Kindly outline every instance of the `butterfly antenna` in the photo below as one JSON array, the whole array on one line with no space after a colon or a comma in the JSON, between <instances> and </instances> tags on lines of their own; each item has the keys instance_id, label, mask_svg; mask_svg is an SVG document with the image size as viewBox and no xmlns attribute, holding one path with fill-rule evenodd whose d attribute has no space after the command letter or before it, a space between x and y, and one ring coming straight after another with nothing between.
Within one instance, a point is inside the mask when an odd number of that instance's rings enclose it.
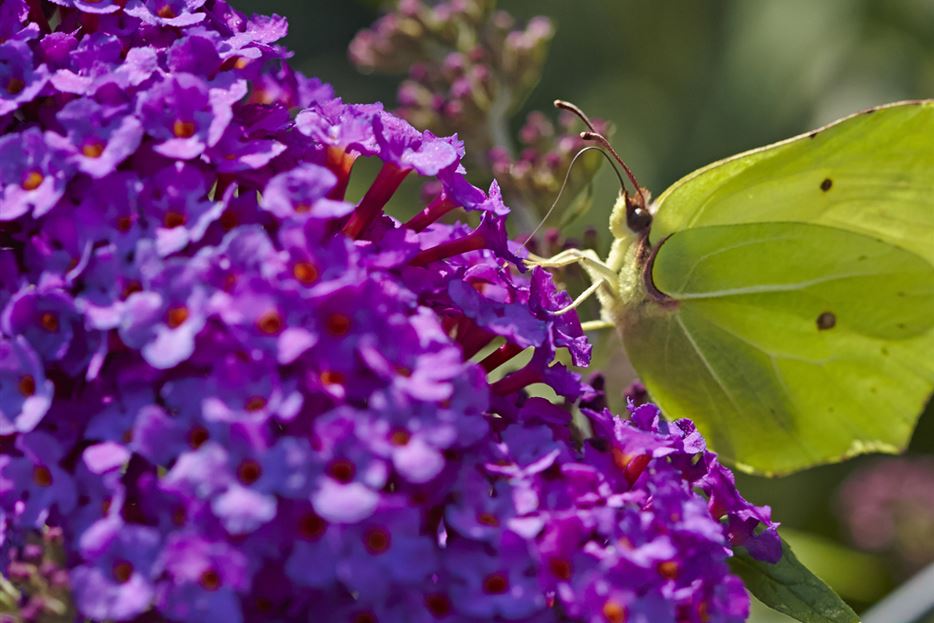
<instances>
[{"instance_id":1,"label":"butterfly antenna","mask_svg":"<svg viewBox=\"0 0 934 623\"><path fill-rule=\"evenodd\" d=\"M606 137L597 132L588 131L580 133L581 139L593 141L598 143L611 154L618 164L622 167L640 198L640 202L643 207L647 206L647 199L641 186L630 168L612 146Z\"/></svg>"},{"instance_id":2,"label":"butterfly antenna","mask_svg":"<svg viewBox=\"0 0 934 623\"><path fill-rule=\"evenodd\" d=\"M617 175L620 179L620 185L627 204L627 222L633 231L645 231L651 222L651 216L648 210L648 199L643 188L639 183L633 172L603 134L599 132L586 114L577 106L572 103L562 100L554 100L554 107L571 112L581 119L589 131L580 133L581 139L597 142L600 146L611 154L613 158L624 170L638 196L638 200L633 201L626 188L617 169Z\"/></svg>"},{"instance_id":3,"label":"butterfly antenna","mask_svg":"<svg viewBox=\"0 0 934 623\"><path fill-rule=\"evenodd\" d=\"M607 160L617 177L621 186L624 184L622 176L610 156L599 147L595 146L589 146L583 148L576 153L569 164L561 186L554 201L543 217L533 231L527 237L522 246L525 247L542 227L552 213L556 208L567 185L573 168L575 164L581 156L589 151L597 151Z\"/></svg>"},{"instance_id":4,"label":"butterfly antenna","mask_svg":"<svg viewBox=\"0 0 934 623\"><path fill-rule=\"evenodd\" d=\"M556 108L568 111L579 117L591 132L597 132L596 128L589 118L579 107L572 103L564 100L557 99L552 103Z\"/></svg>"}]
</instances>

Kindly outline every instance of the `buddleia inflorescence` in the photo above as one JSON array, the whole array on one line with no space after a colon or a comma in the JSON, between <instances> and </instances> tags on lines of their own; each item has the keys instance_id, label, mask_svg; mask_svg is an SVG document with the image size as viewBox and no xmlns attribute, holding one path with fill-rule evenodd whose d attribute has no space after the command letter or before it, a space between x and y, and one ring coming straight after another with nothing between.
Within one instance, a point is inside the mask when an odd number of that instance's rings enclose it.
<instances>
[{"instance_id":1,"label":"buddleia inflorescence","mask_svg":"<svg viewBox=\"0 0 934 623\"><path fill-rule=\"evenodd\" d=\"M0 8L0 445L0 508L4 610L34 619L53 616L65 585L78 612L92 620L249 621L742 621L749 599L725 562L739 545L763 559L776 560L780 545L767 508L750 506L689 421L666 422L652 405L633 406L628 419L615 418L578 374L553 360L560 349L578 366L587 366L590 348L575 314L555 315L571 301L544 271L521 272L520 248L506 238L507 210L495 181L486 191L466 181L461 141L418 130L375 104L345 104L327 85L292 70L280 45L287 23L280 17L245 17L220 0L57 0L53 3L5 0ZM415 217L403 223L383 210L406 177L437 189ZM31 574L51 540L62 552L53 566L55 598L35 593ZM346 192L357 159L377 160L380 170L359 199ZM594 432L583 442L570 425L577 407ZM529 395L531 385L550 387L552 401Z\"/></svg>"}]
</instances>

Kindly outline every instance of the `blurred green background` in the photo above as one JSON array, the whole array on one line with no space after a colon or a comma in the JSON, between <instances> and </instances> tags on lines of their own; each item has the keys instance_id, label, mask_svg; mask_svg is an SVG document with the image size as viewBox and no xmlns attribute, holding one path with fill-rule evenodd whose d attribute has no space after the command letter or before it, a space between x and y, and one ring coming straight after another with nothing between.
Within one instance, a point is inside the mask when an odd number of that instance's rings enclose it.
<instances>
[{"instance_id":1,"label":"blurred green background","mask_svg":"<svg viewBox=\"0 0 934 623\"><path fill-rule=\"evenodd\" d=\"M668 0L661 2L630 0L503 0L498 5L522 21L536 14L553 18L557 31L542 80L513 121L516 131L529 110L549 111L555 97L572 100L593 116L609 120L617 127L613 142L644 184L657 194L683 174L717 159L809 130L854 111L890 101L934 96L934 0ZM869 607L917 570L892 552L858 553L847 539L840 517L837 490L850 473L876 460L868 457L775 480L740 477L741 488L754 502L770 504L800 557L860 611ZM399 77L360 74L347 59L346 47L356 32L370 25L381 13L377 1L233 0L243 10L286 15L292 24L286 43L295 53L295 66L332 84L346 101L382 101L392 108ZM593 208L574 230L593 225L602 231L618 187L608 169L597 176ZM934 410L930 405L910 448L914 456L934 452ZM934 544L934 508L927 518L910 519L920 544ZM752 620L761 623L790 619L758 610ZM604 363L611 368L624 366L616 356ZM607 339L602 351L612 353L617 347ZM620 387L611 387L618 406ZM601 233L600 246L608 244L607 233Z\"/></svg>"}]
</instances>

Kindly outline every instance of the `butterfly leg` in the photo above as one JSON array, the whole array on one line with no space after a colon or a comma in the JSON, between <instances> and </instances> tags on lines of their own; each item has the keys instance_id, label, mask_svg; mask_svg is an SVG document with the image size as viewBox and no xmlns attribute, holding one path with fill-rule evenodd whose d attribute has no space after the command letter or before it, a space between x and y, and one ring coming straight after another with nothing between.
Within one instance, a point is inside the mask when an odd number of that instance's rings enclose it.
<instances>
[{"instance_id":1,"label":"butterfly leg","mask_svg":"<svg viewBox=\"0 0 934 623\"><path fill-rule=\"evenodd\" d=\"M596 253L592 250L568 249L548 258L544 258L530 254L529 259L525 262L532 266L540 266L546 268L559 268L577 264L581 265L595 282L603 281L615 292L618 277L616 271L600 260Z\"/></svg>"},{"instance_id":2,"label":"butterfly leg","mask_svg":"<svg viewBox=\"0 0 934 623\"><path fill-rule=\"evenodd\" d=\"M615 323L605 320L594 320L580 323L583 331L593 331L611 329L616 327Z\"/></svg>"},{"instance_id":3,"label":"butterfly leg","mask_svg":"<svg viewBox=\"0 0 934 623\"><path fill-rule=\"evenodd\" d=\"M580 295L569 305L557 311L553 312L556 315L562 315L574 310L592 296L603 283L601 280L596 281Z\"/></svg>"},{"instance_id":4,"label":"butterfly leg","mask_svg":"<svg viewBox=\"0 0 934 623\"><path fill-rule=\"evenodd\" d=\"M601 260L593 250L568 249L548 258L544 258L532 255L525 262L530 265L548 268L559 268L577 264L581 266L590 278L593 283L569 305L555 313L559 315L574 310L594 294L601 298L600 287L605 286L615 297L618 293L618 279L617 272ZM605 318L598 320L582 323L585 330L596 330L616 326L609 320Z\"/></svg>"}]
</instances>

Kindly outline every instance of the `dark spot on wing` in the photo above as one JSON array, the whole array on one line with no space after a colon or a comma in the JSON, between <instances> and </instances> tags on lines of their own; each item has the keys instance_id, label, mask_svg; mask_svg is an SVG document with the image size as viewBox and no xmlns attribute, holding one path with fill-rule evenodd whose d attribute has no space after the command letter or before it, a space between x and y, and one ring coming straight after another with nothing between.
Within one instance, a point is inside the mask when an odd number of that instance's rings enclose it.
<instances>
[{"instance_id":1,"label":"dark spot on wing","mask_svg":"<svg viewBox=\"0 0 934 623\"><path fill-rule=\"evenodd\" d=\"M832 407L828 407L828 413L833 413L835 412L834 407L830 406Z\"/></svg>"},{"instance_id":2,"label":"dark spot on wing","mask_svg":"<svg viewBox=\"0 0 934 623\"><path fill-rule=\"evenodd\" d=\"M864 114L870 114L874 113L877 109L875 108L871 108L864 111Z\"/></svg>"},{"instance_id":3,"label":"dark spot on wing","mask_svg":"<svg viewBox=\"0 0 934 623\"><path fill-rule=\"evenodd\" d=\"M814 139L819 133L819 131L813 131L808 135L810 139Z\"/></svg>"},{"instance_id":4,"label":"dark spot on wing","mask_svg":"<svg viewBox=\"0 0 934 623\"><path fill-rule=\"evenodd\" d=\"M876 387L872 386L870 386L869 389L870 393L875 394L877 393L877 391Z\"/></svg>"},{"instance_id":5,"label":"dark spot on wing","mask_svg":"<svg viewBox=\"0 0 934 623\"><path fill-rule=\"evenodd\" d=\"M880 351L883 356L887 356L889 355L889 351L887 347L883 346Z\"/></svg>"},{"instance_id":6,"label":"dark spot on wing","mask_svg":"<svg viewBox=\"0 0 934 623\"><path fill-rule=\"evenodd\" d=\"M828 330L833 328L836 324L836 317L834 313L829 311L825 311L818 316L816 323L819 330Z\"/></svg>"},{"instance_id":7,"label":"dark spot on wing","mask_svg":"<svg viewBox=\"0 0 934 623\"><path fill-rule=\"evenodd\" d=\"M868 259L868 256L864 255L860 255L857 259L857 261L864 261Z\"/></svg>"},{"instance_id":8,"label":"dark spot on wing","mask_svg":"<svg viewBox=\"0 0 934 623\"><path fill-rule=\"evenodd\" d=\"M906 324L901 322L897 323L896 322L896 327L903 330L907 328Z\"/></svg>"},{"instance_id":9,"label":"dark spot on wing","mask_svg":"<svg viewBox=\"0 0 934 623\"><path fill-rule=\"evenodd\" d=\"M825 192L829 191L832 186L833 182L830 178L825 178L821 183L820 185L820 189Z\"/></svg>"},{"instance_id":10,"label":"dark spot on wing","mask_svg":"<svg viewBox=\"0 0 934 623\"><path fill-rule=\"evenodd\" d=\"M896 293L898 297L902 297L903 298L907 296L907 294L903 291L899 291Z\"/></svg>"}]
</instances>

